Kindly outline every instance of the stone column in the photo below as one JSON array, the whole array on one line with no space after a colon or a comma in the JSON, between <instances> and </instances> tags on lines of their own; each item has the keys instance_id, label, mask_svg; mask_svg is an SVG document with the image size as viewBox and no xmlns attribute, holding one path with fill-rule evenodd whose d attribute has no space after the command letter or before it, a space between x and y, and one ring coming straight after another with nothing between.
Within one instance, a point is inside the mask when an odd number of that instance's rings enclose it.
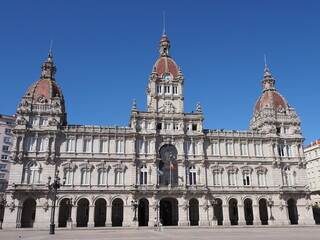
<instances>
[{"instance_id":1,"label":"stone column","mask_svg":"<svg viewBox=\"0 0 320 240\"><path fill-rule=\"evenodd\" d=\"M94 205L90 205L89 208L88 224L88 227L93 228L94 226L94 213L95 207Z\"/></svg>"},{"instance_id":2,"label":"stone column","mask_svg":"<svg viewBox=\"0 0 320 240\"><path fill-rule=\"evenodd\" d=\"M105 226L107 227L111 227L112 225L112 205L107 205L106 208L106 219Z\"/></svg>"},{"instance_id":3,"label":"stone column","mask_svg":"<svg viewBox=\"0 0 320 240\"><path fill-rule=\"evenodd\" d=\"M231 225L231 223L229 215L229 205L224 205L222 206L223 210L223 225L227 226Z\"/></svg>"},{"instance_id":4,"label":"stone column","mask_svg":"<svg viewBox=\"0 0 320 240\"><path fill-rule=\"evenodd\" d=\"M154 222L154 220L156 217L159 221L160 214L159 212L160 208L159 210L159 205L149 205L149 219L148 226L153 226ZM158 204L157 202L156 204Z\"/></svg>"},{"instance_id":5,"label":"stone column","mask_svg":"<svg viewBox=\"0 0 320 240\"><path fill-rule=\"evenodd\" d=\"M178 209L179 207L178 211L179 217L178 223L178 226L189 226L188 216L189 214L189 207L187 202L186 202L181 205L179 203Z\"/></svg>"},{"instance_id":6,"label":"stone column","mask_svg":"<svg viewBox=\"0 0 320 240\"><path fill-rule=\"evenodd\" d=\"M260 215L259 206L260 205L254 205L252 206L253 214L253 225L261 225Z\"/></svg>"},{"instance_id":7,"label":"stone column","mask_svg":"<svg viewBox=\"0 0 320 240\"><path fill-rule=\"evenodd\" d=\"M21 206L19 206L16 208L17 212L17 217L16 224L16 228L21 228L21 224L22 210L23 207Z\"/></svg>"},{"instance_id":8,"label":"stone column","mask_svg":"<svg viewBox=\"0 0 320 240\"><path fill-rule=\"evenodd\" d=\"M73 205L71 208L71 220L72 218L71 228L75 228L77 224L77 205Z\"/></svg>"},{"instance_id":9,"label":"stone column","mask_svg":"<svg viewBox=\"0 0 320 240\"><path fill-rule=\"evenodd\" d=\"M238 225L246 225L245 217L244 206L245 205L239 205L237 206L238 208Z\"/></svg>"}]
</instances>

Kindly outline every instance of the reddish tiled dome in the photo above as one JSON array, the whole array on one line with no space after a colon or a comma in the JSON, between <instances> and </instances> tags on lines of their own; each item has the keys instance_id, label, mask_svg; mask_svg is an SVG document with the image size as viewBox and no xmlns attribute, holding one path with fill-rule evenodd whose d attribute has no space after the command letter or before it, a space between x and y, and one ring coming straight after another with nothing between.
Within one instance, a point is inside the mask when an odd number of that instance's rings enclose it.
<instances>
[{"instance_id":1,"label":"reddish tiled dome","mask_svg":"<svg viewBox=\"0 0 320 240\"><path fill-rule=\"evenodd\" d=\"M54 97L62 97L62 92L59 86L56 82L55 80L48 78L49 79L43 78L40 79L40 80L32 84L29 88L26 93L27 96L31 96L33 98L32 103L50 103L50 99Z\"/></svg>"},{"instance_id":2,"label":"reddish tiled dome","mask_svg":"<svg viewBox=\"0 0 320 240\"><path fill-rule=\"evenodd\" d=\"M172 77L177 77L179 72L177 64L176 65L175 61L168 57L160 57L155 64L154 67L158 76L162 76L163 73L170 73L174 76Z\"/></svg>"},{"instance_id":3,"label":"reddish tiled dome","mask_svg":"<svg viewBox=\"0 0 320 240\"><path fill-rule=\"evenodd\" d=\"M265 91L262 95L257 101L254 108L254 113L259 112L265 108L273 108L276 114L279 113L285 113L287 110L289 106L287 102L284 97L279 94L278 92L274 91Z\"/></svg>"}]
</instances>

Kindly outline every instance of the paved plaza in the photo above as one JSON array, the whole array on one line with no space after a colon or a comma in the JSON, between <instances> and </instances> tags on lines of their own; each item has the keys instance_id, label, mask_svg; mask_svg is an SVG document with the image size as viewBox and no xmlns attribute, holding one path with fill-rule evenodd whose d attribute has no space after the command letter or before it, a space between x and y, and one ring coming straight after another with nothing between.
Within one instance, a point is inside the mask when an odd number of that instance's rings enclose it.
<instances>
[{"instance_id":1,"label":"paved plaza","mask_svg":"<svg viewBox=\"0 0 320 240\"><path fill-rule=\"evenodd\" d=\"M209 228L190 227L188 228L166 228L163 232L153 231L153 229L147 228L133 229L115 228L88 230L81 229L73 230L65 230L57 229L55 235L49 235L47 230L22 229L12 230L4 230L0 231L0 240L7 240L15 239L31 240L54 239L62 239L66 240L71 239L88 239L92 240L97 239L104 239L108 240L115 239L137 239L142 240L146 239L151 240L169 239L200 240L212 239L231 240L239 239L252 240L260 240L264 239L271 240L313 240L320 239L320 231L319 226L305 227L300 227L292 226L290 227L239 227Z\"/></svg>"}]
</instances>

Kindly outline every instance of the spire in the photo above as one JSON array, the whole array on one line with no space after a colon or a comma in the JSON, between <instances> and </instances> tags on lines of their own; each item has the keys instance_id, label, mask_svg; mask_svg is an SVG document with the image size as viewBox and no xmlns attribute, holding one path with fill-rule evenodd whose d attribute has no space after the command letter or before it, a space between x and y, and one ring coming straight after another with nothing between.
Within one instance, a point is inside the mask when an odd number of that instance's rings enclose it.
<instances>
[{"instance_id":1,"label":"spire","mask_svg":"<svg viewBox=\"0 0 320 240\"><path fill-rule=\"evenodd\" d=\"M54 75L56 72L56 68L53 63L52 45L53 41L51 39L50 47L47 59L43 65L41 67L42 71L41 78L49 78L54 80Z\"/></svg>"},{"instance_id":2,"label":"spire","mask_svg":"<svg viewBox=\"0 0 320 240\"><path fill-rule=\"evenodd\" d=\"M269 69L267 65L267 62L266 57L264 54L265 65L264 72L265 72L262 82L261 82L263 86L264 87L263 92L268 91L275 91L275 86L274 88L275 81L274 77L273 79L269 71Z\"/></svg>"}]
</instances>

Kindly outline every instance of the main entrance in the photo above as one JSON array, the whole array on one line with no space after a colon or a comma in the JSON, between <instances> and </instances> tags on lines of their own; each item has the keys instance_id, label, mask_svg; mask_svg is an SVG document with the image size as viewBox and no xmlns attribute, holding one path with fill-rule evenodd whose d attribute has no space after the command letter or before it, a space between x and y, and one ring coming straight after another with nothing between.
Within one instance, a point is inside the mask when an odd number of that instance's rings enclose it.
<instances>
[{"instance_id":1,"label":"main entrance","mask_svg":"<svg viewBox=\"0 0 320 240\"><path fill-rule=\"evenodd\" d=\"M165 198L160 201L160 220L162 220L164 226L177 226L178 224L178 201L175 199L169 198Z\"/></svg>"}]
</instances>

